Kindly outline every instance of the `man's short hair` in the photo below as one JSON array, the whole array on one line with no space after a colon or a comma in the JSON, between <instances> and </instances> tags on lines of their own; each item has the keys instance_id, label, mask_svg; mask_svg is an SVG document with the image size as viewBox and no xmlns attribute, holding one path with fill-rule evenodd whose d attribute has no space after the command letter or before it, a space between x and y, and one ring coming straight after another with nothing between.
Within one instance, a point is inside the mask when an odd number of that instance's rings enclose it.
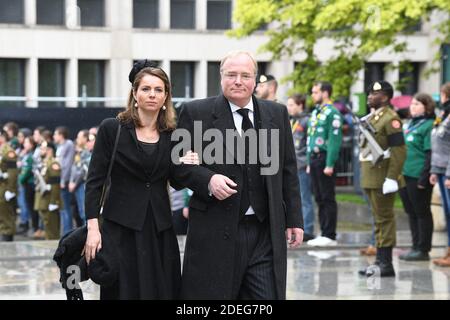
<instances>
[{"instance_id":1,"label":"man's short hair","mask_svg":"<svg viewBox=\"0 0 450 320\"><path fill-rule=\"evenodd\" d=\"M68 139L69 135L69 131L67 127L63 126L59 126L55 128L55 132L57 132L62 135L64 139Z\"/></svg>"},{"instance_id":2,"label":"man's short hair","mask_svg":"<svg viewBox=\"0 0 450 320\"><path fill-rule=\"evenodd\" d=\"M255 72L255 76L258 72L258 67L257 63L255 59L251 53L247 51L242 51L236 50L238 51L232 51L226 54L222 59L220 65L220 71L222 74L223 70L223 66L227 59L232 58L241 55L247 55L252 60Z\"/></svg>"},{"instance_id":3,"label":"man's short hair","mask_svg":"<svg viewBox=\"0 0 450 320\"><path fill-rule=\"evenodd\" d=\"M330 82L324 81L316 81L314 84L314 86L319 86L321 91L324 92L328 92L328 96L331 97L332 93L332 86Z\"/></svg>"}]
</instances>

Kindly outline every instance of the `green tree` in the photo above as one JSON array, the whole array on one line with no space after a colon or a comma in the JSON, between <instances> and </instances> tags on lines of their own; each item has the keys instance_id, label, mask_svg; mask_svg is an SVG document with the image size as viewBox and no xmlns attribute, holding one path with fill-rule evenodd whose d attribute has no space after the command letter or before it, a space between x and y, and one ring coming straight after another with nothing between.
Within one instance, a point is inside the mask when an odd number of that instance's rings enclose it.
<instances>
[{"instance_id":1,"label":"green tree","mask_svg":"<svg viewBox=\"0 0 450 320\"><path fill-rule=\"evenodd\" d=\"M269 40L259 51L271 52L274 60L295 55L303 57L292 73L283 80L294 81L295 91L308 92L312 82L318 79L333 81L335 96L348 96L351 85L355 82L358 71L364 68L364 63L374 53L382 49L387 49L398 54L408 51L405 35L413 34L415 25L422 21L430 21L431 14L436 11L447 17L437 22L431 21L433 27L440 31L440 36L436 38L435 45L439 47L443 43L450 41L450 0L420 0L416 1L404 0L238 0L233 17L239 28L229 31L229 35L240 38L250 35L269 22L273 27L265 32ZM319 61L314 48L317 42L326 38L334 40L334 47L329 50L335 54L325 61ZM434 62L439 61L439 56L436 56ZM428 71L435 72L435 68Z\"/></svg>"}]
</instances>

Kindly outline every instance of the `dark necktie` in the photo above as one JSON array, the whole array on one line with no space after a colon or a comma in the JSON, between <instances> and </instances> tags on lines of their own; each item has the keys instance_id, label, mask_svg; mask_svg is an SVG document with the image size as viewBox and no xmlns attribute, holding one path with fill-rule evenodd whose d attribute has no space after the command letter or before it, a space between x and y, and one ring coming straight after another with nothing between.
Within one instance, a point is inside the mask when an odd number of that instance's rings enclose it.
<instances>
[{"instance_id":1,"label":"dark necktie","mask_svg":"<svg viewBox=\"0 0 450 320\"><path fill-rule=\"evenodd\" d=\"M243 190L241 198L240 213L242 216L249 209L250 203L248 192L248 182L247 167L249 164L249 143L248 139L245 139L245 160L244 179L244 183ZM248 129L252 129L253 125L248 115L249 109L242 108L236 111L243 117L241 129L241 137Z\"/></svg>"}]
</instances>

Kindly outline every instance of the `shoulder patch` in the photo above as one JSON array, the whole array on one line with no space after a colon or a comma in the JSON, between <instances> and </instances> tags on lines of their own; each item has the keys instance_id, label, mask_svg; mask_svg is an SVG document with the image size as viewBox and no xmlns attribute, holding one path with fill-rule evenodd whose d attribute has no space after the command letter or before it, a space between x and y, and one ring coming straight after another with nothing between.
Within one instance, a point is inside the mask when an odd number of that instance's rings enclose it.
<instances>
[{"instance_id":1,"label":"shoulder patch","mask_svg":"<svg viewBox=\"0 0 450 320\"><path fill-rule=\"evenodd\" d=\"M391 121L391 125L394 129L398 129L402 127L401 122L399 120L395 119Z\"/></svg>"},{"instance_id":2,"label":"shoulder patch","mask_svg":"<svg viewBox=\"0 0 450 320\"><path fill-rule=\"evenodd\" d=\"M334 121L333 119L332 126L335 128L340 128L341 124L340 120L336 119Z\"/></svg>"},{"instance_id":3,"label":"shoulder patch","mask_svg":"<svg viewBox=\"0 0 450 320\"><path fill-rule=\"evenodd\" d=\"M60 170L60 165L57 163L53 163L51 166L52 169L56 171Z\"/></svg>"},{"instance_id":4,"label":"shoulder patch","mask_svg":"<svg viewBox=\"0 0 450 320\"><path fill-rule=\"evenodd\" d=\"M11 152L10 150L7 154L7 157L11 159L14 159L16 156L15 152L11 150Z\"/></svg>"}]
</instances>

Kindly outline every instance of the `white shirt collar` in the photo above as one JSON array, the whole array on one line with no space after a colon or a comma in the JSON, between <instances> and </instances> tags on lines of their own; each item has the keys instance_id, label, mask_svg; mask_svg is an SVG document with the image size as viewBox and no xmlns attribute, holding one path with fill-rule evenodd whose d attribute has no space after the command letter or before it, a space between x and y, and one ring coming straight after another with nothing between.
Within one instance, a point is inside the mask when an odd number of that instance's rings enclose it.
<instances>
[{"instance_id":1,"label":"white shirt collar","mask_svg":"<svg viewBox=\"0 0 450 320\"><path fill-rule=\"evenodd\" d=\"M232 113L235 113L237 110L242 109L242 108L236 105L229 101L229 103ZM253 101L252 97L249 102L244 108L249 109L252 113L254 110Z\"/></svg>"}]
</instances>

